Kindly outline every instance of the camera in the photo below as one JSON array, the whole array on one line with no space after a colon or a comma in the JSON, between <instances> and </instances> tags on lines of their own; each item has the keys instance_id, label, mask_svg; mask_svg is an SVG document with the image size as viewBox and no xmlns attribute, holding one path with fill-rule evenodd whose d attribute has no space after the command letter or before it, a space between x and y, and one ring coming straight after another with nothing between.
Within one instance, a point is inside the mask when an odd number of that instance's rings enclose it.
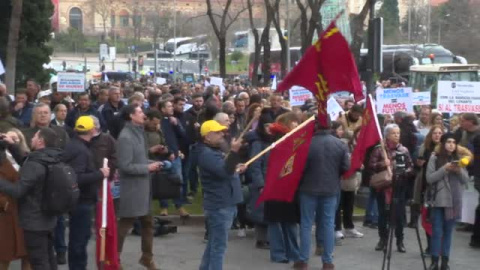
<instances>
[{"instance_id":1,"label":"camera","mask_svg":"<svg viewBox=\"0 0 480 270\"><path fill-rule=\"evenodd\" d=\"M407 167L407 159L406 154L402 153L403 152L396 151L395 160L395 173L398 175L406 173Z\"/></svg>"}]
</instances>

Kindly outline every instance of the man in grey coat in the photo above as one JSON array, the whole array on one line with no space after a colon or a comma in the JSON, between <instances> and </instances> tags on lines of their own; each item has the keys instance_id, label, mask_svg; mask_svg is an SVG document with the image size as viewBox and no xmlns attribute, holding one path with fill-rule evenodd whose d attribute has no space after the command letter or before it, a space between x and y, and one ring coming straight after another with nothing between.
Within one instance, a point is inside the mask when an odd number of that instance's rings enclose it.
<instances>
[{"instance_id":1,"label":"man in grey coat","mask_svg":"<svg viewBox=\"0 0 480 270\"><path fill-rule=\"evenodd\" d=\"M153 270L157 268L153 259L153 219L151 213L151 186L150 173L161 169L163 163L159 162L149 163L147 156L148 153L143 130L145 116L140 106L128 105L122 111L126 123L119 136L116 145L117 159L118 157L117 165L121 189L120 190L120 201L119 210L117 214L119 218L118 225L118 251L120 255L121 253L124 241L127 234L136 219L139 218L141 225L142 256L139 263L148 269Z\"/></svg>"}]
</instances>

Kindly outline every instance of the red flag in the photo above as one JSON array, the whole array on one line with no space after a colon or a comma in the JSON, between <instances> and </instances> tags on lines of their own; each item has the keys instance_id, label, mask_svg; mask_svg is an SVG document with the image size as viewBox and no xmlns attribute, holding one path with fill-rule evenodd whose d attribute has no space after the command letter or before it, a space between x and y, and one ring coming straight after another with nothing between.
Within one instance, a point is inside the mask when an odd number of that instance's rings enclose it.
<instances>
[{"instance_id":1,"label":"red flag","mask_svg":"<svg viewBox=\"0 0 480 270\"><path fill-rule=\"evenodd\" d=\"M329 94L341 91L348 91L354 94L356 101L363 99L362 87L354 59L347 42L336 25L334 20L324 32L319 36L319 40L307 50L300 61L277 87L278 91L282 92L288 90L294 85L302 86L312 92L318 101L319 109L319 123L323 125L327 124L327 112L326 110L327 98Z\"/></svg>"},{"instance_id":2,"label":"red flag","mask_svg":"<svg viewBox=\"0 0 480 270\"><path fill-rule=\"evenodd\" d=\"M117 250L117 226L115 213L112 195L108 184L107 187L107 226L105 232L105 260L103 263L103 268L100 267L101 263L100 261L101 239L100 231L102 224L102 201L97 202L96 221L96 234L97 238L96 245L96 252L97 264L99 269L110 270L118 270L120 267L119 258Z\"/></svg>"},{"instance_id":3,"label":"red flag","mask_svg":"<svg viewBox=\"0 0 480 270\"><path fill-rule=\"evenodd\" d=\"M372 97L369 95L362 119L362 127L358 135L357 142L352 154L351 159L351 165L349 170L342 177L347 178L360 169L363 163L367 149L379 143L382 139L381 131L378 124L378 120L376 116L375 108Z\"/></svg>"},{"instance_id":4,"label":"red flag","mask_svg":"<svg viewBox=\"0 0 480 270\"><path fill-rule=\"evenodd\" d=\"M297 188L308 156L308 152L314 130L315 121L312 119L302 127L295 131L288 137L284 140L280 142L272 149L269 157L267 170L264 189L257 202L259 204L264 201L271 200L291 202L293 200L295 192Z\"/></svg>"}]
</instances>

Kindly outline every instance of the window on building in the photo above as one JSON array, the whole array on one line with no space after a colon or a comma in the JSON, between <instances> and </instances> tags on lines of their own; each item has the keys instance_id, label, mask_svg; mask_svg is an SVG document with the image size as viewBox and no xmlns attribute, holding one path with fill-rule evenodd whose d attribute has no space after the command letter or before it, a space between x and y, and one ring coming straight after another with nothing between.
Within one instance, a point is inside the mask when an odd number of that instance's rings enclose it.
<instances>
[{"instance_id":1,"label":"window on building","mask_svg":"<svg viewBox=\"0 0 480 270\"><path fill-rule=\"evenodd\" d=\"M118 15L119 15L119 25L122 27L128 27L129 25L130 16L128 12L126 10L122 10Z\"/></svg>"},{"instance_id":2,"label":"window on building","mask_svg":"<svg viewBox=\"0 0 480 270\"><path fill-rule=\"evenodd\" d=\"M71 9L69 15L69 23L70 27L75 29L81 32L83 31L83 17L82 12L79 8L75 7Z\"/></svg>"},{"instance_id":3,"label":"window on building","mask_svg":"<svg viewBox=\"0 0 480 270\"><path fill-rule=\"evenodd\" d=\"M112 28L116 26L116 18L115 14L111 14L111 26Z\"/></svg>"},{"instance_id":4,"label":"window on building","mask_svg":"<svg viewBox=\"0 0 480 270\"><path fill-rule=\"evenodd\" d=\"M141 15L134 15L132 18L133 25L136 26L140 26L142 22L142 18Z\"/></svg>"}]
</instances>

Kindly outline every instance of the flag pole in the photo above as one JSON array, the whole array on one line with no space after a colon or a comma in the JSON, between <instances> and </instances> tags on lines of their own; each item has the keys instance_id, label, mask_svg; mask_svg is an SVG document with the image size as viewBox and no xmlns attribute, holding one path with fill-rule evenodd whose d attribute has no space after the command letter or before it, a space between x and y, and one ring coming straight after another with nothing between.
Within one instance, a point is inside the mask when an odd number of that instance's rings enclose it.
<instances>
[{"instance_id":1,"label":"flag pole","mask_svg":"<svg viewBox=\"0 0 480 270\"><path fill-rule=\"evenodd\" d=\"M286 134L281 138L276 141L255 156L253 157L244 164L247 167L265 154L277 146L277 145L285 140L300 129L306 126L307 125L311 122L315 120L315 116L313 116L307 120Z\"/></svg>"},{"instance_id":2,"label":"flag pole","mask_svg":"<svg viewBox=\"0 0 480 270\"><path fill-rule=\"evenodd\" d=\"M242 132L241 133L237 138L238 140L238 138L242 138L250 128L253 124L254 121L258 119L258 117L253 117L249 122ZM225 160L227 159L231 151L229 150L225 156Z\"/></svg>"},{"instance_id":3,"label":"flag pole","mask_svg":"<svg viewBox=\"0 0 480 270\"><path fill-rule=\"evenodd\" d=\"M369 94L368 97L370 100L371 105L372 109L373 116L377 130L378 133L380 138L380 144L382 151L382 153L384 160L388 159L388 155L387 154L384 140L383 135L381 131L377 116L376 107L375 103L371 94ZM391 168L389 167L386 169L390 172L391 172Z\"/></svg>"},{"instance_id":4,"label":"flag pole","mask_svg":"<svg viewBox=\"0 0 480 270\"><path fill-rule=\"evenodd\" d=\"M102 193L102 216L100 232L101 241L100 252L100 256L99 261L101 262L102 266L105 261L105 256L106 238L107 216L107 198L108 180L106 176L103 180ZM103 164L103 168L107 168L108 166L108 159L104 158Z\"/></svg>"}]
</instances>

